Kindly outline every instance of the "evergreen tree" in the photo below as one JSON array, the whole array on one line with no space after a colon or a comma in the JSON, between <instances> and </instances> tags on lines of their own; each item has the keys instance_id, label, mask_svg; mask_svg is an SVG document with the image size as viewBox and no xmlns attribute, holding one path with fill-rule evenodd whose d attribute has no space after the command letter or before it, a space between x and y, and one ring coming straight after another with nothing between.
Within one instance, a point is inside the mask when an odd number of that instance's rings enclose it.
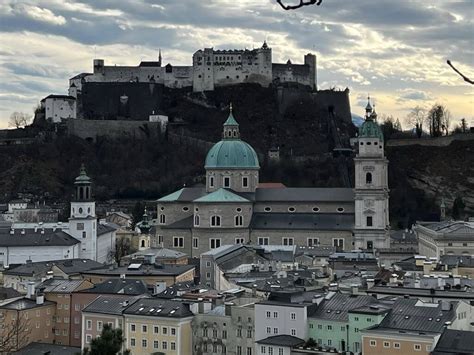
<instances>
[{"instance_id":1,"label":"evergreen tree","mask_svg":"<svg viewBox=\"0 0 474 355\"><path fill-rule=\"evenodd\" d=\"M137 223L141 221L143 216L144 212L145 205L138 201L135 205L132 211L132 229L134 229Z\"/></svg>"},{"instance_id":2,"label":"evergreen tree","mask_svg":"<svg viewBox=\"0 0 474 355\"><path fill-rule=\"evenodd\" d=\"M125 340L122 333L122 329L115 329L106 323L103 328L100 336L96 338L91 341L90 348L85 348L83 351L83 355L114 355L121 354L125 355L130 354L130 350L125 350L123 353L121 352L122 346Z\"/></svg>"},{"instance_id":3,"label":"evergreen tree","mask_svg":"<svg viewBox=\"0 0 474 355\"><path fill-rule=\"evenodd\" d=\"M457 196L453 203L452 211L452 215L453 219L458 220L464 217L464 212L465 204L461 197Z\"/></svg>"}]
</instances>

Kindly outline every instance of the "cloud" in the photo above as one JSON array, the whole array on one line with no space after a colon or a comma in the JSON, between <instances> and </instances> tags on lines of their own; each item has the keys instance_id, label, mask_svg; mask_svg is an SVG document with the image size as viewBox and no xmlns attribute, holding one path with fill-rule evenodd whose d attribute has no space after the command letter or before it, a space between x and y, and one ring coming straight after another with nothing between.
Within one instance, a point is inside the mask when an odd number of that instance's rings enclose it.
<instances>
[{"instance_id":1,"label":"cloud","mask_svg":"<svg viewBox=\"0 0 474 355\"><path fill-rule=\"evenodd\" d=\"M400 95L397 100L401 102L412 100L419 101L427 101L432 100L432 97L427 94L426 92L412 89L402 89L404 90L399 90L400 94Z\"/></svg>"},{"instance_id":2,"label":"cloud","mask_svg":"<svg viewBox=\"0 0 474 355\"><path fill-rule=\"evenodd\" d=\"M25 16L37 21L43 22L54 25L62 25L66 24L66 20L63 16L59 15L55 15L52 11L46 8L43 8L36 6L24 4L18 4L13 7L13 13Z\"/></svg>"}]
</instances>

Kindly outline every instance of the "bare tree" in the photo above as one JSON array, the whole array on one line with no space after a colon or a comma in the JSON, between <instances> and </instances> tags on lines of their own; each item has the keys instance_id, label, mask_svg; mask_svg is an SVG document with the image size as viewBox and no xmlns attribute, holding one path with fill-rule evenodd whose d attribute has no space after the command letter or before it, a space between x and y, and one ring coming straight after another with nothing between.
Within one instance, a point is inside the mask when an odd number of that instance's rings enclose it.
<instances>
[{"instance_id":1,"label":"bare tree","mask_svg":"<svg viewBox=\"0 0 474 355\"><path fill-rule=\"evenodd\" d=\"M10 127L14 127L17 129L24 127L28 124L31 118L31 116L25 113L21 112L13 112L10 116L9 125Z\"/></svg>"},{"instance_id":2,"label":"bare tree","mask_svg":"<svg viewBox=\"0 0 474 355\"><path fill-rule=\"evenodd\" d=\"M116 239L116 242L115 249L110 251L110 255L111 259L114 259L116 263L120 266L121 260L124 256L131 254L135 250L133 250L129 239L125 237L121 237Z\"/></svg>"},{"instance_id":3,"label":"bare tree","mask_svg":"<svg viewBox=\"0 0 474 355\"><path fill-rule=\"evenodd\" d=\"M469 78L461 72L455 67L454 66L450 60L447 60L447 64L458 74L463 78L463 80L470 84L474 85L474 81L473 80Z\"/></svg>"},{"instance_id":4,"label":"bare tree","mask_svg":"<svg viewBox=\"0 0 474 355\"><path fill-rule=\"evenodd\" d=\"M412 124L415 127L418 138L420 138L422 134L423 128L423 122L425 121L426 117L426 110L419 106L415 106L408 115L407 119L408 123Z\"/></svg>"},{"instance_id":5,"label":"bare tree","mask_svg":"<svg viewBox=\"0 0 474 355\"><path fill-rule=\"evenodd\" d=\"M4 324L0 331L0 354L8 354L21 348L28 344L29 319L26 319L22 313L16 311L16 318L10 318L11 322ZM5 314L4 322L7 316Z\"/></svg>"},{"instance_id":6,"label":"bare tree","mask_svg":"<svg viewBox=\"0 0 474 355\"><path fill-rule=\"evenodd\" d=\"M447 135L449 132L449 128L451 121L451 116L450 111L443 106L439 104L435 104L430 110L427 115L426 120L429 127L429 132L432 137L438 137L443 135L443 131Z\"/></svg>"},{"instance_id":7,"label":"bare tree","mask_svg":"<svg viewBox=\"0 0 474 355\"><path fill-rule=\"evenodd\" d=\"M276 0L279 5L285 10L294 10L300 8L304 6L308 6L316 4L317 6L321 5L321 4L323 0L309 0L305 1L303 0L299 0L299 3L294 5L285 5L282 0Z\"/></svg>"}]
</instances>

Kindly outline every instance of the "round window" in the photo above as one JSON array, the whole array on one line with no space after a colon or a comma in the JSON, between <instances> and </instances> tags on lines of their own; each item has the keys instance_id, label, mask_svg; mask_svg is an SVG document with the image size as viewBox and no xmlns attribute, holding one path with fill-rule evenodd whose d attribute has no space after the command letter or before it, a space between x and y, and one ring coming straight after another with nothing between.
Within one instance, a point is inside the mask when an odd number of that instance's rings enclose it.
<instances>
[{"instance_id":1,"label":"round window","mask_svg":"<svg viewBox=\"0 0 474 355\"><path fill-rule=\"evenodd\" d=\"M186 206L181 209L185 212L187 212L189 209L189 207Z\"/></svg>"},{"instance_id":2,"label":"round window","mask_svg":"<svg viewBox=\"0 0 474 355\"><path fill-rule=\"evenodd\" d=\"M272 208L271 210L271 207L265 207L264 210L266 212L271 212Z\"/></svg>"},{"instance_id":3,"label":"round window","mask_svg":"<svg viewBox=\"0 0 474 355\"><path fill-rule=\"evenodd\" d=\"M289 207L288 210L290 212L295 212L296 210L296 208L294 207Z\"/></svg>"},{"instance_id":4,"label":"round window","mask_svg":"<svg viewBox=\"0 0 474 355\"><path fill-rule=\"evenodd\" d=\"M241 211L242 213L242 209L239 207L240 208L236 208L236 211L240 213Z\"/></svg>"},{"instance_id":5,"label":"round window","mask_svg":"<svg viewBox=\"0 0 474 355\"><path fill-rule=\"evenodd\" d=\"M163 205L161 208L160 206L160 210L163 211L164 209Z\"/></svg>"},{"instance_id":6,"label":"round window","mask_svg":"<svg viewBox=\"0 0 474 355\"><path fill-rule=\"evenodd\" d=\"M198 206L197 208L196 206L195 211L198 212L199 210Z\"/></svg>"},{"instance_id":7,"label":"round window","mask_svg":"<svg viewBox=\"0 0 474 355\"><path fill-rule=\"evenodd\" d=\"M81 215L83 212L83 210L81 206L78 210L78 211Z\"/></svg>"},{"instance_id":8,"label":"round window","mask_svg":"<svg viewBox=\"0 0 474 355\"><path fill-rule=\"evenodd\" d=\"M344 212L344 208L340 207L336 209L338 210L337 211L341 213L342 212Z\"/></svg>"},{"instance_id":9,"label":"round window","mask_svg":"<svg viewBox=\"0 0 474 355\"><path fill-rule=\"evenodd\" d=\"M320 210L320 208L318 207L313 207L312 211L313 209L313 212L319 212Z\"/></svg>"}]
</instances>

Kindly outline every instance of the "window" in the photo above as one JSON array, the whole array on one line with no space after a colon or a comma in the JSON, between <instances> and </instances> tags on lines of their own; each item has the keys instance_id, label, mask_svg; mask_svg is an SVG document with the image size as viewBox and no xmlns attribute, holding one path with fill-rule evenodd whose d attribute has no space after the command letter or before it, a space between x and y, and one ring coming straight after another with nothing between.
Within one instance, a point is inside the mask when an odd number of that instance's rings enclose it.
<instances>
[{"instance_id":1,"label":"window","mask_svg":"<svg viewBox=\"0 0 474 355\"><path fill-rule=\"evenodd\" d=\"M320 208L318 207L313 207L312 210L314 212L319 212L320 210Z\"/></svg>"},{"instance_id":2,"label":"window","mask_svg":"<svg viewBox=\"0 0 474 355\"><path fill-rule=\"evenodd\" d=\"M241 215L236 215L235 218L235 225L236 227L240 227L243 226L243 216Z\"/></svg>"},{"instance_id":3,"label":"window","mask_svg":"<svg viewBox=\"0 0 474 355\"><path fill-rule=\"evenodd\" d=\"M147 333L147 325L142 325L142 331L143 333Z\"/></svg>"},{"instance_id":4,"label":"window","mask_svg":"<svg viewBox=\"0 0 474 355\"><path fill-rule=\"evenodd\" d=\"M279 348L278 351L279 349L279 355L283 355L284 353L283 348Z\"/></svg>"},{"instance_id":5,"label":"window","mask_svg":"<svg viewBox=\"0 0 474 355\"><path fill-rule=\"evenodd\" d=\"M374 226L373 225L373 217L371 216L367 216L366 219L366 223L368 227Z\"/></svg>"},{"instance_id":6,"label":"window","mask_svg":"<svg viewBox=\"0 0 474 355\"><path fill-rule=\"evenodd\" d=\"M273 334L278 334L278 329L279 328L275 327L273 329Z\"/></svg>"},{"instance_id":7,"label":"window","mask_svg":"<svg viewBox=\"0 0 474 355\"><path fill-rule=\"evenodd\" d=\"M136 345L136 339L135 338L131 338L130 341L130 345L131 347L135 347Z\"/></svg>"},{"instance_id":8,"label":"window","mask_svg":"<svg viewBox=\"0 0 474 355\"><path fill-rule=\"evenodd\" d=\"M246 355L252 355L252 348L251 347L247 347L247 350Z\"/></svg>"},{"instance_id":9,"label":"window","mask_svg":"<svg viewBox=\"0 0 474 355\"><path fill-rule=\"evenodd\" d=\"M210 226L213 227L220 227L221 225L221 218L220 216L212 215L210 221Z\"/></svg>"},{"instance_id":10,"label":"window","mask_svg":"<svg viewBox=\"0 0 474 355\"><path fill-rule=\"evenodd\" d=\"M285 245L294 245L294 238L290 237L285 237L283 238L282 239L282 244Z\"/></svg>"},{"instance_id":11,"label":"window","mask_svg":"<svg viewBox=\"0 0 474 355\"><path fill-rule=\"evenodd\" d=\"M185 212L189 211L189 207L185 206L182 208L183 213L184 212Z\"/></svg>"},{"instance_id":12,"label":"window","mask_svg":"<svg viewBox=\"0 0 474 355\"><path fill-rule=\"evenodd\" d=\"M269 346L268 349L268 353L269 355L273 355L273 347Z\"/></svg>"},{"instance_id":13,"label":"window","mask_svg":"<svg viewBox=\"0 0 474 355\"><path fill-rule=\"evenodd\" d=\"M154 326L154 334L159 334L159 327L158 326Z\"/></svg>"},{"instance_id":14,"label":"window","mask_svg":"<svg viewBox=\"0 0 474 355\"><path fill-rule=\"evenodd\" d=\"M274 318L278 318L278 312L273 312L273 316Z\"/></svg>"},{"instance_id":15,"label":"window","mask_svg":"<svg viewBox=\"0 0 474 355\"><path fill-rule=\"evenodd\" d=\"M400 343L393 343L393 348L398 349L400 349Z\"/></svg>"},{"instance_id":16,"label":"window","mask_svg":"<svg viewBox=\"0 0 474 355\"><path fill-rule=\"evenodd\" d=\"M245 239L243 238L235 238L235 244L245 244Z\"/></svg>"},{"instance_id":17,"label":"window","mask_svg":"<svg viewBox=\"0 0 474 355\"><path fill-rule=\"evenodd\" d=\"M249 183L249 178L247 177L242 177L242 186L243 188L247 188L249 186L248 181Z\"/></svg>"},{"instance_id":18,"label":"window","mask_svg":"<svg viewBox=\"0 0 474 355\"><path fill-rule=\"evenodd\" d=\"M147 347L147 339L142 339L142 347L145 348Z\"/></svg>"},{"instance_id":19,"label":"window","mask_svg":"<svg viewBox=\"0 0 474 355\"><path fill-rule=\"evenodd\" d=\"M87 330L91 330L92 328L92 322L91 320L87 320L86 323L86 328Z\"/></svg>"},{"instance_id":20,"label":"window","mask_svg":"<svg viewBox=\"0 0 474 355\"><path fill-rule=\"evenodd\" d=\"M88 334L86 336L86 343L90 343L92 339L92 336Z\"/></svg>"},{"instance_id":21,"label":"window","mask_svg":"<svg viewBox=\"0 0 474 355\"><path fill-rule=\"evenodd\" d=\"M296 210L296 208L294 207L288 207L288 212L295 212Z\"/></svg>"},{"instance_id":22,"label":"window","mask_svg":"<svg viewBox=\"0 0 474 355\"><path fill-rule=\"evenodd\" d=\"M237 355L242 355L242 347L241 346L237 346Z\"/></svg>"},{"instance_id":23,"label":"window","mask_svg":"<svg viewBox=\"0 0 474 355\"><path fill-rule=\"evenodd\" d=\"M80 318L78 317L74 317L74 324L79 324L80 322Z\"/></svg>"},{"instance_id":24,"label":"window","mask_svg":"<svg viewBox=\"0 0 474 355\"><path fill-rule=\"evenodd\" d=\"M78 231L79 230L84 230L84 223L77 223L76 227Z\"/></svg>"},{"instance_id":25,"label":"window","mask_svg":"<svg viewBox=\"0 0 474 355\"><path fill-rule=\"evenodd\" d=\"M227 339L227 330L222 330L222 337L223 339Z\"/></svg>"},{"instance_id":26,"label":"window","mask_svg":"<svg viewBox=\"0 0 474 355\"><path fill-rule=\"evenodd\" d=\"M241 338L242 336L242 326L239 326L237 330L237 337Z\"/></svg>"},{"instance_id":27,"label":"window","mask_svg":"<svg viewBox=\"0 0 474 355\"><path fill-rule=\"evenodd\" d=\"M344 208L340 207L338 207L337 210L337 212L341 213L344 212Z\"/></svg>"},{"instance_id":28,"label":"window","mask_svg":"<svg viewBox=\"0 0 474 355\"><path fill-rule=\"evenodd\" d=\"M390 348L390 342L384 341L383 343L383 347L386 348Z\"/></svg>"},{"instance_id":29,"label":"window","mask_svg":"<svg viewBox=\"0 0 474 355\"><path fill-rule=\"evenodd\" d=\"M195 237L193 239L193 248L198 249L199 247L199 239Z\"/></svg>"},{"instance_id":30,"label":"window","mask_svg":"<svg viewBox=\"0 0 474 355\"><path fill-rule=\"evenodd\" d=\"M87 238L87 234L84 230L82 233L82 238Z\"/></svg>"},{"instance_id":31,"label":"window","mask_svg":"<svg viewBox=\"0 0 474 355\"><path fill-rule=\"evenodd\" d=\"M163 335L167 335L168 333L168 328L166 327L162 327L162 333Z\"/></svg>"},{"instance_id":32,"label":"window","mask_svg":"<svg viewBox=\"0 0 474 355\"><path fill-rule=\"evenodd\" d=\"M153 344L153 348L155 349L159 349L159 341L154 341Z\"/></svg>"},{"instance_id":33,"label":"window","mask_svg":"<svg viewBox=\"0 0 474 355\"><path fill-rule=\"evenodd\" d=\"M296 336L296 329L291 329L291 334L292 336Z\"/></svg>"},{"instance_id":34,"label":"window","mask_svg":"<svg viewBox=\"0 0 474 355\"><path fill-rule=\"evenodd\" d=\"M176 343L174 342L170 342L170 346L171 350L176 350Z\"/></svg>"},{"instance_id":35,"label":"window","mask_svg":"<svg viewBox=\"0 0 474 355\"><path fill-rule=\"evenodd\" d=\"M368 172L366 174L366 184L371 184L372 182L372 173Z\"/></svg>"},{"instance_id":36,"label":"window","mask_svg":"<svg viewBox=\"0 0 474 355\"><path fill-rule=\"evenodd\" d=\"M264 208L264 211L267 212L271 212L272 210L272 208L267 206L267 207Z\"/></svg>"},{"instance_id":37,"label":"window","mask_svg":"<svg viewBox=\"0 0 474 355\"><path fill-rule=\"evenodd\" d=\"M167 341L163 341L162 344L162 350L167 350L168 346Z\"/></svg>"},{"instance_id":38,"label":"window","mask_svg":"<svg viewBox=\"0 0 474 355\"><path fill-rule=\"evenodd\" d=\"M258 245L268 245L269 243L269 238L267 237L259 237L258 240Z\"/></svg>"},{"instance_id":39,"label":"window","mask_svg":"<svg viewBox=\"0 0 474 355\"><path fill-rule=\"evenodd\" d=\"M336 247L336 250L343 250L344 248L344 239L340 238L333 238L333 246Z\"/></svg>"},{"instance_id":40,"label":"window","mask_svg":"<svg viewBox=\"0 0 474 355\"><path fill-rule=\"evenodd\" d=\"M332 325L328 325L327 328L328 330L332 330Z\"/></svg>"},{"instance_id":41,"label":"window","mask_svg":"<svg viewBox=\"0 0 474 355\"><path fill-rule=\"evenodd\" d=\"M319 245L319 238L308 238L307 241L307 246L309 246L310 247Z\"/></svg>"},{"instance_id":42,"label":"window","mask_svg":"<svg viewBox=\"0 0 474 355\"><path fill-rule=\"evenodd\" d=\"M271 334L271 327L266 327L266 332L267 334Z\"/></svg>"},{"instance_id":43,"label":"window","mask_svg":"<svg viewBox=\"0 0 474 355\"><path fill-rule=\"evenodd\" d=\"M210 248L212 249L219 248L221 245L221 239L219 238L211 238L210 241Z\"/></svg>"},{"instance_id":44,"label":"window","mask_svg":"<svg viewBox=\"0 0 474 355\"><path fill-rule=\"evenodd\" d=\"M80 304L75 304L74 309L75 307L75 311L80 311Z\"/></svg>"},{"instance_id":45,"label":"window","mask_svg":"<svg viewBox=\"0 0 474 355\"><path fill-rule=\"evenodd\" d=\"M247 332L247 338L252 338L252 327L248 327Z\"/></svg>"},{"instance_id":46,"label":"window","mask_svg":"<svg viewBox=\"0 0 474 355\"><path fill-rule=\"evenodd\" d=\"M135 324L131 324L130 327L131 332L135 332L136 330L136 325Z\"/></svg>"},{"instance_id":47,"label":"window","mask_svg":"<svg viewBox=\"0 0 474 355\"><path fill-rule=\"evenodd\" d=\"M414 350L417 351L421 351L421 345L419 344L414 344Z\"/></svg>"},{"instance_id":48,"label":"window","mask_svg":"<svg viewBox=\"0 0 474 355\"><path fill-rule=\"evenodd\" d=\"M265 346L261 346L260 351L261 354L266 354L266 347Z\"/></svg>"},{"instance_id":49,"label":"window","mask_svg":"<svg viewBox=\"0 0 474 355\"><path fill-rule=\"evenodd\" d=\"M322 325L320 324L318 324L318 329L321 330L322 330Z\"/></svg>"},{"instance_id":50,"label":"window","mask_svg":"<svg viewBox=\"0 0 474 355\"><path fill-rule=\"evenodd\" d=\"M330 339L329 338L327 342L328 346L331 346L332 344L332 340Z\"/></svg>"},{"instance_id":51,"label":"window","mask_svg":"<svg viewBox=\"0 0 474 355\"><path fill-rule=\"evenodd\" d=\"M173 247L178 248L184 248L184 237L173 237Z\"/></svg>"},{"instance_id":52,"label":"window","mask_svg":"<svg viewBox=\"0 0 474 355\"><path fill-rule=\"evenodd\" d=\"M170 331L171 329L171 334L172 336L176 336L176 328L171 328Z\"/></svg>"},{"instance_id":53,"label":"window","mask_svg":"<svg viewBox=\"0 0 474 355\"><path fill-rule=\"evenodd\" d=\"M377 343L376 340L370 340L370 346L372 347L376 347Z\"/></svg>"},{"instance_id":54,"label":"window","mask_svg":"<svg viewBox=\"0 0 474 355\"><path fill-rule=\"evenodd\" d=\"M341 326L341 331L345 331L345 327L343 326ZM356 329L357 329L357 328L356 327Z\"/></svg>"},{"instance_id":55,"label":"window","mask_svg":"<svg viewBox=\"0 0 474 355\"><path fill-rule=\"evenodd\" d=\"M214 176L210 176L209 179L209 187L212 188L214 187Z\"/></svg>"},{"instance_id":56,"label":"window","mask_svg":"<svg viewBox=\"0 0 474 355\"><path fill-rule=\"evenodd\" d=\"M200 224L200 217L199 215L195 215L194 218L194 226L199 226Z\"/></svg>"},{"instance_id":57,"label":"window","mask_svg":"<svg viewBox=\"0 0 474 355\"><path fill-rule=\"evenodd\" d=\"M164 214L160 214L159 218L160 224L165 224L166 218Z\"/></svg>"},{"instance_id":58,"label":"window","mask_svg":"<svg viewBox=\"0 0 474 355\"><path fill-rule=\"evenodd\" d=\"M296 320L296 313L292 312L290 315L291 320Z\"/></svg>"},{"instance_id":59,"label":"window","mask_svg":"<svg viewBox=\"0 0 474 355\"><path fill-rule=\"evenodd\" d=\"M223 187L226 188L230 188L230 177L227 176L223 178Z\"/></svg>"}]
</instances>

